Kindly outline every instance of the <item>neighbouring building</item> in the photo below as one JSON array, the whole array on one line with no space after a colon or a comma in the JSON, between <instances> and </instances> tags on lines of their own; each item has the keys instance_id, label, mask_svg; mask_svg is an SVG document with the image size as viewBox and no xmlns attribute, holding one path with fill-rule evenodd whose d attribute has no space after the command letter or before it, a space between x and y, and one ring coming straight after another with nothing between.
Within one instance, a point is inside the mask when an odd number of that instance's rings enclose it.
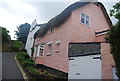
<instances>
[{"instance_id":1,"label":"neighbouring building","mask_svg":"<svg viewBox=\"0 0 120 81\"><path fill-rule=\"evenodd\" d=\"M34 51L33 58L34 60L37 65L43 65L52 69L60 71L67 74L68 72L68 78L71 79L113 79L114 75L114 62L110 53L109 46L108 42L107 44L104 37L107 36L107 32L112 26L111 20L110 19L103 4L99 2L76 2L69 6L63 11L60 14L53 18L49 21L35 33Z\"/></svg>"},{"instance_id":2,"label":"neighbouring building","mask_svg":"<svg viewBox=\"0 0 120 81\"><path fill-rule=\"evenodd\" d=\"M37 24L37 22L38 21L34 20L31 25L27 39L26 46L25 44L25 49L26 49L29 56L31 57L32 56L31 53L32 55L32 50L34 42L34 36L37 31L44 25L42 24Z\"/></svg>"}]
</instances>

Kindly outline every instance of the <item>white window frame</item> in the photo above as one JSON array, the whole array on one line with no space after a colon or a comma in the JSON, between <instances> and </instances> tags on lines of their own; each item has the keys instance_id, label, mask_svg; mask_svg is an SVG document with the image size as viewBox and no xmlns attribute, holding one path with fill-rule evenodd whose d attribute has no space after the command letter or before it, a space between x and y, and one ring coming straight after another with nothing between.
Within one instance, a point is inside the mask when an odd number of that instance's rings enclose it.
<instances>
[{"instance_id":1,"label":"white window frame","mask_svg":"<svg viewBox=\"0 0 120 81\"><path fill-rule=\"evenodd\" d=\"M39 45L38 46L37 53L37 57L44 57L44 55L45 44L41 44ZM40 52L41 46L44 46L42 49L43 49L43 56L40 55Z\"/></svg>"},{"instance_id":2,"label":"white window frame","mask_svg":"<svg viewBox=\"0 0 120 81\"><path fill-rule=\"evenodd\" d=\"M81 12L80 15L80 22L85 25L89 27L90 26L90 16L86 15L86 14ZM82 13L84 16L84 24L82 21ZM87 25L86 22L87 20L89 23ZM85 18L88 17L88 20Z\"/></svg>"},{"instance_id":3,"label":"white window frame","mask_svg":"<svg viewBox=\"0 0 120 81\"><path fill-rule=\"evenodd\" d=\"M56 53L60 52L59 51L60 41L56 41L56 47L57 45L55 52Z\"/></svg>"},{"instance_id":4,"label":"white window frame","mask_svg":"<svg viewBox=\"0 0 120 81\"><path fill-rule=\"evenodd\" d=\"M50 42L46 44L48 44L49 45L53 43L51 42Z\"/></svg>"},{"instance_id":5,"label":"white window frame","mask_svg":"<svg viewBox=\"0 0 120 81\"><path fill-rule=\"evenodd\" d=\"M85 15L85 23L88 27L90 24L90 17L87 15ZM86 24L87 22L88 20L88 24ZM87 16L88 18L89 19L86 18Z\"/></svg>"},{"instance_id":6,"label":"white window frame","mask_svg":"<svg viewBox=\"0 0 120 81\"><path fill-rule=\"evenodd\" d=\"M51 33L55 32L54 31L54 27L51 27L50 30Z\"/></svg>"},{"instance_id":7,"label":"white window frame","mask_svg":"<svg viewBox=\"0 0 120 81\"><path fill-rule=\"evenodd\" d=\"M52 44L50 44L48 45L49 49L48 47L49 51L49 54L52 54Z\"/></svg>"},{"instance_id":8,"label":"white window frame","mask_svg":"<svg viewBox=\"0 0 120 81\"><path fill-rule=\"evenodd\" d=\"M56 44L60 44L60 41L56 41Z\"/></svg>"},{"instance_id":9,"label":"white window frame","mask_svg":"<svg viewBox=\"0 0 120 81\"><path fill-rule=\"evenodd\" d=\"M37 47L35 45L34 49L34 53L33 57L35 57L36 53L36 49Z\"/></svg>"},{"instance_id":10,"label":"white window frame","mask_svg":"<svg viewBox=\"0 0 120 81\"><path fill-rule=\"evenodd\" d=\"M41 44L40 47L39 52L39 56L41 57L45 57L44 56L45 44ZM43 55L41 56L40 53L40 49L43 49ZM41 47L42 46L44 47Z\"/></svg>"},{"instance_id":11,"label":"white window frame","mask_svg":"<svg viewBox=\"0 0 120 81\"><path fill-rule=\"evenodd\" d=\"M86 17L84 13L81 13L80 16L80 21L83 25L84 24L86 23L85 20L85 16ZM82 17L84 19L84 23L82 21ZM84 16L84 17L82 16L83 14Z\"/></svg>"},{"instance_id":12,"label":"white window frame","mask_svg":"<svg viewBox=\"0 0 120 81\"><path fill-rule=\"evenodd\" d=\"M37 57L39 57L40 47L40 45L38 45L37 53Z\"/></svg>"},{"instance_id":13,"label":"white window frame","mask_svg":"<svg viewBox=\"0 0 120 81\"><path fill-rule=\"evenodd\" d=\"M34 57L36 57L38 52L38 45L37 45L33 48L35 48L34 51L35 49L34 53Z\"/></svg>"},{"instance_id":14,"label":"white window frame","mask_svg":"<svg viewBox=\"0 0 120 81\"><path fill-rule=\"evenodd\" d=\"M52 53L52 42L47 43L48 45L48 51L49 51L47 55L51 55Z\"/></svg>"}]
</instances>

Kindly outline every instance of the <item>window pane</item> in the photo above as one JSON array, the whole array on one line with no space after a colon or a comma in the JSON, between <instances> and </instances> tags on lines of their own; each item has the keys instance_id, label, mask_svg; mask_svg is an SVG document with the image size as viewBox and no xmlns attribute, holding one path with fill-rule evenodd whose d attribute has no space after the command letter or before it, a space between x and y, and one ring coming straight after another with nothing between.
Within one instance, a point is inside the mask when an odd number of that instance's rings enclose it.
<instances>
[{"instance_id":1,"label":"window pane","mask_svg":"<svg viewBox=\"0 0 120 81\"><path fill-rule=\"evenodd\" d=\"M85 16L85 14L81 13L81 18L84 18Z\"/></svg>"},{"instance_id":2,"label":"window pane","mask_svg":"<svg viewBox=\"0 0 120 81\"><path fill-rule=\"evenodd\" d=\"M86 25L90 26L89 25L89 16L86 15Z\"/></svg>"},{"instance_id":3,"label":"window pane","mask_svg":"<svg viewBox=\"0 0 120 81\"><path fill-rule=\"evenodd\" d=\"M52 45L50 45L50 53L52 53Z\"/></svg>"},{"instance_id":4,"label":"window pane","mask_svg":"<svg viewBox=\"0 0 120 81\"><path fill-rule=\"evenodd\" d=\"M81 13L81 21L84 25L85 21L85 14Z\"/></svg>"},{"instance_id":5,"label":"window pane","mask_svg":"<svg viewBox=\"0 0 120 81\"><path fill-rule=\"evenodd\" d=\"M43 56L43 49L40 49L40 56Z\"/></svg>"},{"instance_id":6,"label":"window pane","mask_svg":"<svg viewBox=\"0 0 120 81\"><path fill-rule=\"evenodd\" d=\"M38 47L36 47L36 54L37 56Z\"/></svg>"},{"instance_id":7,"label":"window pane","mask_svg":"<svg viewBox=\"0 0 120 81\"><path fill-rule=\"evenodd\" d=\"M52 33L53 31L54 33L54 27L53 27L50 29Z\"/></svg>"},{"instance_id":8,"label":"window pane","mask_svg":"<svg viewBox=\"0 0 120 81\"><path fill-rule=\"evenodd\" d=\"M43 44L41 45L40 46L40 53L39 51L41 57L42 55L43 57L44 49L44 44Z\"/></svg>"},{"instance_id":9,"label":"window pane","mask_svg":"<svg viewBox=\"0 0 120 81\"><path fill-rule=\"evenodd\" d=\"M49 53L52 53L52 44L48 45L49 47Z\"/></svg>"},{"instance_id":10,"label":"window pane","mask_svg":"<svg viewBox=\"0 0 120 81\"><path fill-rule=\"evenodd\" d=\"M96 53L100 53L100 47L101 49L100 44L101 43L71 43L70 45L69 52L69 56L79 55L92 54Z\"/></svg>"}]
</instances>

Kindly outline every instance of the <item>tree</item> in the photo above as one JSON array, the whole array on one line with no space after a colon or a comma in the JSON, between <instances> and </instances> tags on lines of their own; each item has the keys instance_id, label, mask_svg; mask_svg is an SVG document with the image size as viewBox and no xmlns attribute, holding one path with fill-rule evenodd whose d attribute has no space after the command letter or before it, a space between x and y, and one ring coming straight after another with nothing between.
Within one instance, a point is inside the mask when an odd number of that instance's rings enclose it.
<instances>
[{"instance_id":1,"label":"tree","mask_svg":"<svg viewBox=\"0 0 120 81\"><path fill-rule=\"evenodd\" d=\"M120 1L113 6L113 9L110 10L110 16L114 16L116 19L120 20Z\"/></svg>"},{"instance_id":2,"label":"tree","mask_svg":"<svg viewBox=\"0 0 120 81\"><path fill-rule=\"evenodd\" d=\"M8 33L10 32L5 28L0 26L0 34L2 34L2 42L3 44L11 41L10 35Z\"/></svg>"},{"instance_id":3,"label":"tree","mask_svg":"<svg viewBox=\"0 0 120 81\"><path fill-rule=\"evenodd\" d=\"M17 35L17 39L23 43L26 43L27 37L29 33L30 27L31 25L27 23L23 24L22 24L16 28L19 30L15 31L15 35Z\"/></svg>"},{"instance_id":4,"label":"tree","mask_svg":"<svg viewBox=\"0 0 120 81\"><path fill-rule=\"evenodd\" d=\"M22 49L22 42L21 42L17 40L12 40L11 42L12 48L13 50L18 52L19 51Z\"/></svg>"},{"instance_id":5,"label":"tree","mask_svg":"<svg viewBox=\"0 0 120 81\"><path fill-rule=\"evenodd\" d=\"M120 80L120 2L119 2L117 3L112 7L114 8L110 10L110 15L113 16L117 19L118 19L117 25L116 23L110 30L109 29L108 36L106 38L106 40L110 43L111 51L112 54L114 59L117 71L117 75Z\"/></svg>"}]
</instances>

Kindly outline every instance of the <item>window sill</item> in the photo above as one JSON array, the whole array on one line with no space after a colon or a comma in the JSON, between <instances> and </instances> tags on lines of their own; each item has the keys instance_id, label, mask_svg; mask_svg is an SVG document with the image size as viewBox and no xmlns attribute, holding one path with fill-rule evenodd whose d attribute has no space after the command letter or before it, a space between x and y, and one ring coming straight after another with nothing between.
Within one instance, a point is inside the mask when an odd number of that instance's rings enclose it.
<instances>
[{"instance_id":1,"label":"window sill","mask_svg":"<svg viewBox=\"0 0 120 81\"><path fill-rule=\"evenodd\" d=\"M43 56L36 56L37 58L41 57L45 57Z\"/></svg>"},{"instance_id":2,"label":"window sill","mask_svg":"<svg viewBox=\"0 0 120 81\"><path fill-rule=\"evenodd\" d=\"M55 53L61 52L59 50L55 50Z\"/></svg>"},{"instance_id":3,"label":"window sill","mask_svg":"<svg viewBox=\"0 0 120 81\"><path fill-rule=\"evenodd\" d=\"M54 32L51 32L47 34L49 34L49 35L53 33Z\"/></svg>"},{"instance_id":4,"label":"window sill","mask_svg":"<svg viewBox=\"0 0 120 81\"><path fill-rule=\"evenodd\" d=\"M43 56L38 56L41 57L45 57Z\"/></svg>"},{"instance_id":5,"label":"window sill","mask_svg":"<svg viewBox=\"0 0 120 81\"><path fill-rule=\"evenodd\" d=\"M80 24L84 24L83 25L88 27L89 29L90 27L91 26L84 23L80 22Z\"/></svg>"},{"instance_id":6,"label":"window sill","mask_svg":"<svg viewBox=\"0 0 120 81\"><path fill-rule=\"evenodd\" d=\"M53 53L50 53L46 54L46 56L51 56L52 54Z\"/></svg>"}]
</instances>

